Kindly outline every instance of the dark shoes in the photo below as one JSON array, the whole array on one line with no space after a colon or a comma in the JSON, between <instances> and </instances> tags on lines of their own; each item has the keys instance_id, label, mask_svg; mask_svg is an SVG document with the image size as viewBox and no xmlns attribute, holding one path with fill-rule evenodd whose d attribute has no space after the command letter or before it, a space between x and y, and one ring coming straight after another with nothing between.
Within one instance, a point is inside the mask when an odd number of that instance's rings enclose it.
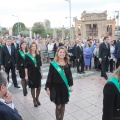
<instances>
[{"instance_id":1,"label":"dark shoes","mask_svg":"<svg viewBox=\"0 0 120 120\"><path fill-rule=\"evenodd\" d=\"M13 85L15 86L14 87L19 88L21 87L17 85Z\"/></svg>"},{"instance_id":2,"label":"dark shoes","mask_svg":"<svg viewBox=\"0 0 120 120\"><path fill-rule=\"evenodd\" d=\"M33 102L34 106L37 107L38 107L38 105L36 99L34 99Z\"/></svg>"},{"instance_id":3,"label":"dark shoes","mask_svg":"<svg viewBox=\"0 0 120 120\"><path fill-rule=\"evenodd\" d=\"M37 104L40 105L41 105L40 101L38 100L36 100Z\"/></svg>"},{"instance_id":4,"label":"dark shoes","mask_svg":"<svg viewBox=\"0 0 120 120\"><path fill-rule=\"evenodd\" d=\"M23 90L23 95L26 96L27 96L28 93L27 90Z\"/></svg>"},{"instance_id":5,"label":"dark shoes","mask_svg":"<svg viewBox=\"0 0 120 120\"><path fill-rule=\"evenodd\" d=\"M35 99L33 101L35 107L38 107L38 105L41 105L40 101Z\"/></svg>"}]
</instances>

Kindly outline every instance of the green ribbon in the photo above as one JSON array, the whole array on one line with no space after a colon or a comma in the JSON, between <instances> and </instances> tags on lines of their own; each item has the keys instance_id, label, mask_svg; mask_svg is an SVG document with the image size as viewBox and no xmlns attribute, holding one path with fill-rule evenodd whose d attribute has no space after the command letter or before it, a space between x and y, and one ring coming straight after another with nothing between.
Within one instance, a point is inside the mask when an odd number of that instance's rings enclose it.
<instances>
[{"instance_id":1,"label":"green ribbon","mask_svg":"<svg viewBox=\"0 0 120 120\"><path fill-rule=\"evenodd\" d=\"M19 52L22 58L25 59L25 53L23 51L19 50Z\"/></svg>"},{"instance_id":2,"label":"green ribbon","mask_svg":"<svg viewBox=\"0 0 120 120\"><path fill-rule=\"evenodd\" d=\"M114 84L117 88L120 93L120 84L118 78L117 78L114 76L113 76L109 78L108 81L109 82L115 83Z\"/></svg>"},{"instance_id":3,"label":"green ribbon","mask_svg":"<svg viewBox=\"0 0 120 120\"><path fill-rule=\"evenodd\" d=\"M67 78L65 74L65 73L58 64L54 61L51 62L51 63L58 72L66 86L68 90L68 96L70 96L70 92Z\"/></svg>"},{"instance_id":4,"label":"green ribbon","mask_svg":"<svg viewBox=\"0 0 120 120\"><path fill-rule=\"evenodd\" d=\"M31 59L35 65L36 68L37 66L37 62L35 57L34 59L34 56L29 53L26 54L30 57L28 58L32 58Z\"/></svg>"},{"instance_id":5,"label":"green ribbon","mask_svg":"<svg viewBox=\"0 0 120 120\"><path fill-rule=\"evenodd\" d=\"M0 47L2 47L2 44L0 44Z\"/></svg>"}]
</instances>

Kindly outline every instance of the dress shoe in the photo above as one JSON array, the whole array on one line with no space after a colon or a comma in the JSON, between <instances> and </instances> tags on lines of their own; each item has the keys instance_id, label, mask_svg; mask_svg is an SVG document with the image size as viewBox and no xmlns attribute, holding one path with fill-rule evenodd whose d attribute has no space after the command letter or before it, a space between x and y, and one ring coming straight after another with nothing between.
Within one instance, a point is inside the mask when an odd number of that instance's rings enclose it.
<instances>
[{"instance_id":1,"label":"dress shoe","mask_svg":"<svg viewBox=\"0 0 120 120\"><path fill-rule=\"evenodd\" d=\"M78 74L82 74L82 72L77 72Z\"/></svg>"},{"instance_id":2,"label":"dress shoe","mask_svg":"<svg viewBox=\"0 0 120 120\"><path fill-rule=\"evenodd\" d=\"M41 105L40 101L36 99L37 104L40 105Z\"/></svg>"},{"instance_id":3,"label":"dress shoe","mask_svg":"<svg viewBox=\"0 0 120 120\"><path fill-rule=\"evenodd\" d=\"M20 86L16 85L13 87L20 88Z\"/></svg>"},{"instance_id":4,"label":"dress shoe","mask_svg":"<svg viewBox=\"0 0 120 120\"><path fill-rule=\"evenodd\" d=\"M81 73L86 73L84 71Z\"/></svg>"},{"instance_id":5,"label":"dress shoe","mask_svg":"<svg viewBox=\"0 0 120 120\"><path fill-rule=\"evenodd\" d=\"M108 81L108 77L104 77L106 81L107 79Z\"/></svg>"},{"instance_id":6,"label":"dress shoe","mask_svg":"<svg viewBox=\"0 0 120 120\"><path fill-rule=\"evenodd\" d=\"M33 100L34 106L37 107L38 107L38 105L36 101L36 100L37 99Z\"/></svg>"}]
</instances>

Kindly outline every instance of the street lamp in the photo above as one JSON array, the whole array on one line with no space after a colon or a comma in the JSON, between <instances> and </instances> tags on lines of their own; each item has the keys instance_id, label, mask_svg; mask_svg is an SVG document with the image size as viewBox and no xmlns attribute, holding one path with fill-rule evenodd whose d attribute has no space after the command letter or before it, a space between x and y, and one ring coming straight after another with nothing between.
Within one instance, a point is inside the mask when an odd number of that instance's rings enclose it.
<instances>
[{"instance_id":1,"label":"street lamp","mask_svg":"<svg viewBox=\"0 0 120 120\"><path fill-rule=\"evenodd\" d=\"M119 11L114 11L118 14L117 15L116 17L118 21L117 22L117 30L119 30Z\"/></svg>"},{"instance_id":2,"label":"street lamp","mask_svg":"<svg viewBox=\"0 0 120 120\"><path fill-rule=\"evenodd\" d=\"M71 0L64 0L69 2L69 8L70 20L70 41L71 39Z\"/></svg>"},{"instance_id":3,"label":"street lamp","mask_svg":"<svg viewBox=\"0 0 120 120\"><path fill-rule=\"evenodd\" d=\"M12 15L13 17L17 17L18 21L18 36L19 34L19 16L17 15L18 16Z\"/></svg>"}]
</instances>

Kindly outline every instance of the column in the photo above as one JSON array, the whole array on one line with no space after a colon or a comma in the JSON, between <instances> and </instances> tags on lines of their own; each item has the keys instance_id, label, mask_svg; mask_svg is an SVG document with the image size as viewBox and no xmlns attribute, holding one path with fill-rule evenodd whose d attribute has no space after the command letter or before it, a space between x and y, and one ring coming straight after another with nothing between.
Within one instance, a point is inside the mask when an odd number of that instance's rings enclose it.
<instances>
[{"instance_id":1,"label":"column","mask_svg":"<svg viewBox=\"0 0 120 120\"><path fill-rule=\"evenodd\" d=\"M63 24L62 31L62 43L64 41L65 33L65 29Z\"/></svg>"},{"instance_id":2,"label":"column","mask_svg":"<svg viewBox=\"0 0 120 120\"><path fill-rule=\"evenodd\" d=\"M29 36L32 40L32 29L29 29Z\"/></svg>"}]
</instances>

